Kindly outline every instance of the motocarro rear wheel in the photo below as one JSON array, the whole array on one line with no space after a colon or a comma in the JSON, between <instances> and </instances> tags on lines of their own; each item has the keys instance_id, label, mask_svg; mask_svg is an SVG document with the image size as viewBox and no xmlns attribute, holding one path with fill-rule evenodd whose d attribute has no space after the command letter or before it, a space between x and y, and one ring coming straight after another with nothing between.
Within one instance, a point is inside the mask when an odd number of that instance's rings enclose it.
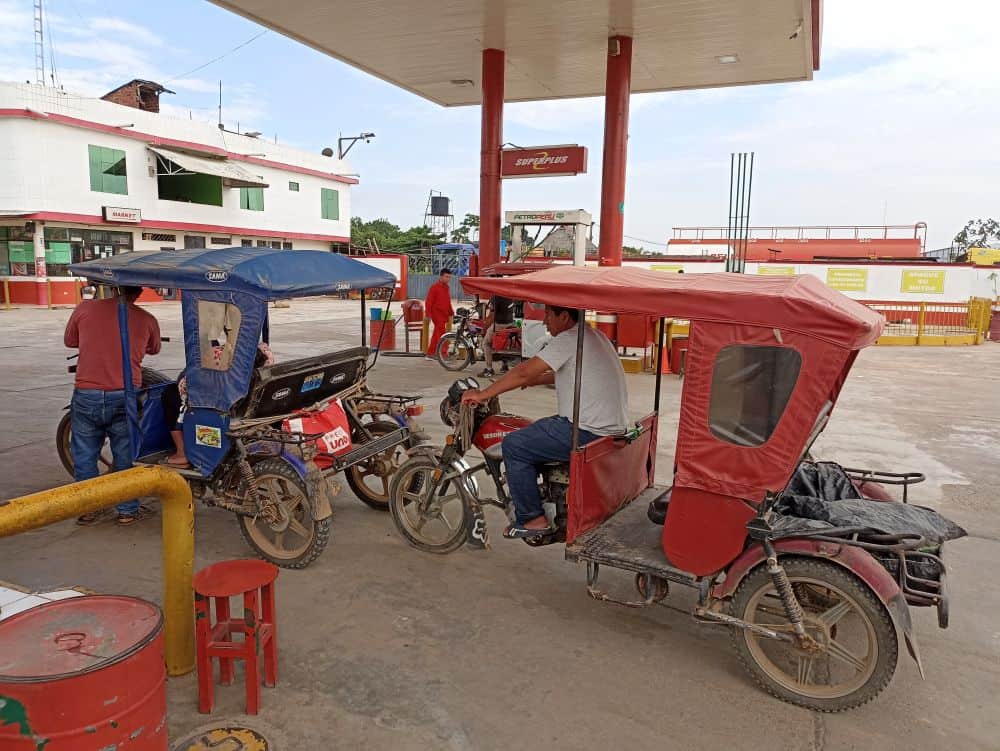
<instances>
[{"instance_id":1,"label":"motocarro rear wheel","mask_svg":"<svg viewBox=\"0 0 1000 751\"><path fill-rule=\"evenodd\" d=\"M389 511L390 484L392 477L405 460L407 445L403 443L391 447L363 461L353 465L345 471L345 478L350 488L360 500L370 507L382 511ZM399 430L400 426L394 421L383 420L365 424L366 429L376 438ZM354 440L356 445L361 445L365 435L356 430Z\"/></svg>"},{"instance_id":2,"label":"motocarro rear wheel","mask_svg":"<svg viewBox=\"0 0 1000 751\"><path fill-rule=\"evenodd\" d=\"M456 480L445 474L439 483L435 485L434 476L439 467L439 463L429 456L417 456L406 461L395 474L390 489L390 511L397 530L411 545L426 552L445 554L458 549L466 540L468 532L468 520L463 502L456 485Z\"/></svg>"},{"instance_id":3,"label":"motocarro rear wheel","mask_svg":"<svg viewBox=\"0 0 1000 751\"><path fill-rule=\"evenodd\" d=\"M898 643L894 625L885 607L865 583L838 565L810 558L782 558L782 563L804 613L804 628L813 641L807 649L795 642L773 639L739 627L732 628L732 638L738 657L759 685L771 694L788 702L818 711L835 712L857 707L876 697L891 680L897 663ZM765 565L760 565L741 582L729 607L733 616L784 634L794 633Z\"/></svg>"},{"instance_id":4,"label":"motocarro rear wheel","mask_svg":"<svg viewBox=\"0 0 1000 751\"><path fill-rule=\"evenodd\" d=\"M441 338L438 344L436 355L439 362L447 371L460 371L472 363L474 358L474 346L466 337L459 338L453 333L446 333Z\"/></svg>"},{"instance_id":5,"label":"motocarro rear wheel","mask_svg":"<svg viewBox=\"0 0 1000 751\"><path fill-rule=\"evenodd\" d=\"M72 431L71 418L72 406L63 416L57 426L56 439L57 454L64 468L71 477L75 477L75 471L71 448ZM142 387L146 387L169 382L173 380L166 375L151 368L142 367L141 371L142 375ZM104 474L112 470L113 464L113 457L109 443L106 439L98 458L98 474Z\"/></svg>"},{"instance_id":6,"label":"motocarro rear wheel","mask_svg":"<svg viewBox=\"0 0 1000 751\"><path fill-rule=\"evenodd\" d=\"M314 519L312 505L308 497L306 485L292 466L282 459L266 459L252 465L261 501L268 499L274 503L278 512L278 519L270 523L263 515L239 517L241 531L246 541L259 556L281 567L297 569L304 568L319 556L328 543L331 523L330 517L320 520ZM244 497L247 491L245 482L241 481L238 487L239 496Z\"/></svg>"}]
</instances>

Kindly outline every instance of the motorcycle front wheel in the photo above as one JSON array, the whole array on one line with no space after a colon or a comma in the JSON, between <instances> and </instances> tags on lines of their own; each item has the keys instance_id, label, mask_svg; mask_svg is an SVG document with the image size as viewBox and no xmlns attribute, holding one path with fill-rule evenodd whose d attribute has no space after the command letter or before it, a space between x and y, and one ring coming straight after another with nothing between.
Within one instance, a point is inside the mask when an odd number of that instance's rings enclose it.
<instances>
[{"instance_id":1,"label":"motorcycle front wheel","mask_svg":"<svg viewBox=\"0 0 1000 751\"><path fill-rule=\"evenodd\" d=\"M438 361L447 371L461 371L472 363L475 355L475 348L471 341L464 337L459 338L455 333L448 333L443 335L437 346L436 355Z\"/></svg>"},{"instance_id":2,"label":"motorcycle front wheel","mask_svg":"<svg viewBox=\"0 0 1000 751\"><path fill-rule=\"evenodd\" d=\"M462 499L454 478L450 479L446 473L436 486L433 478L439 467L438 462L427 456L417 456L408 460L397 470L390 487L389 509L398 532L414 547L425 552L444 554L457 550L467 539L469 522Z\"/></svg>"}]
</instances>

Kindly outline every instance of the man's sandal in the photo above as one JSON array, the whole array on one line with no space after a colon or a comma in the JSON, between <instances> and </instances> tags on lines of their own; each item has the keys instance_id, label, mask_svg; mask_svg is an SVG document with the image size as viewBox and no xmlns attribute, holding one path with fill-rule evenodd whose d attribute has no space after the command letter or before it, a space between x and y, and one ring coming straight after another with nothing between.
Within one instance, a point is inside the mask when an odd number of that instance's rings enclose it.
<instances>
[{"instance_id":1,"label":"man's sandal","mask_svg":"<svg viewBox=\"0 0 1000 751\"><path fill-rule=\"evenodd\" d=\"M521 539L547 535L556 532L555 528L551 525L544 528L534 529L514 524L507 527L503 532L502 536L507 539Z\"/></svg>"}]
</instances>

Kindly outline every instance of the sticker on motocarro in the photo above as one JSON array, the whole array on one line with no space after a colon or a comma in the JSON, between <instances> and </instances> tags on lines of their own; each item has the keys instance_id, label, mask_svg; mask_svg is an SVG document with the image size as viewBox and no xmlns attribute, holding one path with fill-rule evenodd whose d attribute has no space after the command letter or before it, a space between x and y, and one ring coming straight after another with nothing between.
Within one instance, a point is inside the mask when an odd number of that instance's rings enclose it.
<instances>
[{"instance_id":1,"label":"sticker on motocarro","mask_svg":"<svg viewBox=\"0 0 1000 751\"><path fill-rule=\"evenodd\" d=\"M321 372L306 376L299 393L304 393L318 389L322 386L324 378L324 374Z\"/></svg>"},{"instance_id":2,"label":"sticker on motocarro","mask_svg":"<svg viewBox=\"0 0 1000 751\"><path fill-rule=\"evenodd\" d=\"M222 444L221 428L202 425L195 425L195 444L213 448L221 448Z\"/></svg>"},{"instance_id":3,"label":"sticker on motocarro","mask_svg":"<svg viewBox=\"0 0 1000 751\"><path fill-rule=\"evenodd\" d=\"M283 400L288 397L291 393L291 389L287 387L276 390L272 397L272 401L279 401Z\"/></svg>"}]
</instances>

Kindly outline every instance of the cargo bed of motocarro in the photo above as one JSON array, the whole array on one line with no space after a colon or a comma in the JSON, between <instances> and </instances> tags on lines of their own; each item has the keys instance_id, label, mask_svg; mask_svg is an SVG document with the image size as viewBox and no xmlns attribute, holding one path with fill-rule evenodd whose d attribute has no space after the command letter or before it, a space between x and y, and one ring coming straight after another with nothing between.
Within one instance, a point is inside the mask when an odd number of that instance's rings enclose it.
<instances>
[{"instance_id":1,"label":"cargo bed of motocarro","mask_svg":"<svg viewBox=\"0 0 1000 751\"><path fill-rule=\"evenodd\" d=\"M567 560L585 562L657 577L690 586L697 586L697 577L674 567L667 558L662 547L663 527L652 522L647 515L648 504L663 494L667 488L653 485L638 496L597 527L580 535L571 543L566 545L565 554Z\"/></svg>"}]
</instances>

